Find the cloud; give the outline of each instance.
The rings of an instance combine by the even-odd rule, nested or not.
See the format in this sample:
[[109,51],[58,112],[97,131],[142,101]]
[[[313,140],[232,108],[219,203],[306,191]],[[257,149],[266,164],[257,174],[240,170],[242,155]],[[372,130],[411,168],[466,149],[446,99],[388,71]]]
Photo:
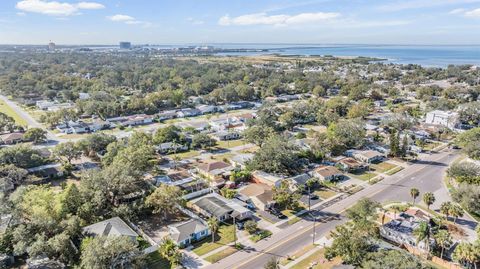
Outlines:
[[115,14],[117,15],[107,16],[107,20],[108,19],[112,21],[121,22],[134,21],[135,19],[134,17],[126,15],[120,14]]
[[478,9],[471,10],[464,13],[465,16],[468,17],[479,17],[480,19],[480,8],[476,8]]
[[138,20],[131,16],[122,14],[118,14],[114,15],[105,17],[109,20],[116,22],[122,22],[129,25],[141,25],[145,27],[148,27],[152,25],[150,22],[149,22]]
[[264,25],[285,26],[312,23],[331,20],[340,16],[340,13],[332,13],[319,12],[315,13],[302,13],[294,15],[287,15],[283,14],[277,15],[269,15],[266,13],[259,13],[243,15],[236,17],[231,17],[228,15],[221,17],[218,22],[219,24],[224,26],[233,25],[239,25],[243,26],[250,25]]
[[454,9],[449,12],[449,14],[461,14],[465,12],[465,9],[461,8],[456,8],[458,9]]
[[480,8],[475,9],[471,10],[467,10],[463,8],[459,8],[457,9],[452,10],[448,13],[451,14],[458,15],[462,15],[466,17],[480,17]]
[[69,16],[79,14],[80,10],[87,10],[102,9],[106,7],[100,3],[90,2],[86,2],[72,3],[52,1],[36,0],[23,0],[16,3],[16,8],[25,12],[38,13],[53,16]]
[[391,3],[379,6],[378,9],[382,11],[399,11],[411,9],[415,9],[435,7],[464,4],[475,3],[480,2],[480,0],[401,0],[403,1],[398,1]]

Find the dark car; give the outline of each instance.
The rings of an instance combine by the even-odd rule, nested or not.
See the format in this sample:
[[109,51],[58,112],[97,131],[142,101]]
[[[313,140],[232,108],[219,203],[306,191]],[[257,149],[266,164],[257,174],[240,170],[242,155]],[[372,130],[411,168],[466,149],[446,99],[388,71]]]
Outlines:
[[243,230],[244,228],[244,222],[236,222],[236,226],[238,230]]
[[314,194],[312,195],[310,195],[310,199],[313,200],[318,200],[319,198],[319,196]]
[[278,210],[274,208],[272,208],[271,210],[270,208],[270,213],[280,219],[284,219],[288,217],[282,213]]

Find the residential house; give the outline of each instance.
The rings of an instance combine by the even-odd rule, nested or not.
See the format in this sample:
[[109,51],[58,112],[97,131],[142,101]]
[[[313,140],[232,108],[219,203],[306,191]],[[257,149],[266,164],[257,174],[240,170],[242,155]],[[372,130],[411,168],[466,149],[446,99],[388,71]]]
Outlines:
[[33,174],[41,178],[48,179],[60,177],[64,176],[63,175],[63,171],[61,167],[61,164],[57,163],[53,164],[49,164],[31,168],[27,169],[28,173]]
[[245,114],[236,115],[235,118],[240,121],[244,123],[246,123],[246,122],[255,118],[255,114],[251,113],[243,113]]
[[273,192],[270,185],[263,184],[250,184],[245,187],[238,192],[244,197],[248,197],[250,202],[257,208],[260,210],[265,211],[272,207],[276,203],[273,199]]
[[218,186],[219,185],[223,184],[224,182],[223,178],[229,175],[231,170],[233,170],[233,166],[227,163],[218,161],[214,161],[214,162],[205,163],[201,163],[197,165],[196,171],[201,175],[205,177],[211,181],[212,185]]
[[243,130],[245,127],[244,123],[237,119],[233,117],[227,117],[229,118],[214,119],[209,122],[213,130],[218,131],[225,131],[229,129],[234,129]]
[[46,110],[50,107],[54,105],[54,102],[46,100],[38,100],[40,101],[36,101],[36,106],[37,108],[42,110]]
[[205,238],[211,234],[207,224],[202,220],[198,218],[193,218],[186,221],[178,223],[173,224],[168,226],[170,237],[175,243],[181,247],[184,247],[189,245],[193,242],[199,241]]
[[90,131],[90,127],[87,123],[80,121],[69,121],[69,122],[62,124],[56,126],[56,129],[61,132],[67,134],[73,134],[73,133],[77,134],[86,133]]
[[438,125],[444,126],[448,128],[453,129],[458,125],[459,121],[457,112],[447,111],[435,110],[427,113],[425,119],[425,123],[429,124]]
[[176,111],[172,110],[170,111],[165,111],[161,112],[156,115],[159,121],[162,121],[176,118],[177,116],[177,115]]
[[177,117],[182,118],[188,117],[192,117],[196,116],[201,115],[201,111],[197,109],[187,108],[183,109],[182,109],[178,111],[177,112]]
[[414,234],[415,228],[416,230],[420,223],[417,219],[410,219],[398,218],[400,219],[395,219],[385,224],[380,227],[380,235],[384,238],[392,242],[396,243],[400,245],[407,245],[415,247],[423,250],[427,250],[427,246],[424,241],[417,242],[416,237]]
[[368,168],[368,164],[363,163],[358,161],[353,158],[349,157],[345,158],[343,158],[339,160],[336,162],[336,166],[338,167],[342,170],[348,172],[352,172],[364,170]]
[[211,193],[199,198],[195,199],[190,202],[193,208],[198,212],[207,217],[216,217],[220,221],[224,221],[233,217],[233,216],[238,220],[243,220],[252,217],[252,212],[241,204],[237,199],[227,199],[220,195],[216,193]]
[[217,106],[211,105],[200,105],[196,107],[197,111],[198,109],[202,115],[207,114],[209,114],[217,112]]
[[114,217],[109,219],[95,223],[91,225],[87,226],[82,229],[84,235],[89,236],[125,236],[136,242],[136,240],[139,235],[128,225],[120,217]]
[[54,103],[53,105],[49,106],[48,106],[46,110],[52,112],[58,111],[64,109],[68,109],[73,108],[74,105],[70,103]]
[[190,122],[186,122],[178,123],[177,125],[183,128],[190,128],[198,132],[203,132],[209,129],[210,127],[209,123],[205,121],[188,121]]
[[342,172],[335,167],[333,166],[323,166],[315,169],[312,173],[313,176],[323,181],[334,181],[341,180],[344,176]]
[[244,153],[242,154],[235,154],[232,158],[231,156],[230,161],[232,165],[242,169],[245,169],[246,167],[246,163],[253,158],[254,154],[250,153]]
[[218,140],[219,141],[224,141],[240,139],[241,135],[237,132],[219,131],[212,135],[214,139]]
[[0,135],[0,144],[9,145],[20,143],[24,141],[24,133],[20,132],[14,132],[12,133],[4,134]]
[[94,132],[101,131],[99,130],[104,130],[112,128],[112,124],[110,122],[102,120],[98,118],[96,119],[95,119],[90,123],[88,124],[89,128],[89,131]]
[[135,115],[110,118],[106,120],[111,123],[114,126],[122,127],[133,126],[149,124],[153,122],[153,116],[144,114],[137,114]]
[[159,153],[163,154],[167,154],[171,153],[187,151],[189,146],[181,144],[172,142],[166,142],[164,143],[159,144],[161,145],[155,146],[155,148]]
[[298,188],[302,186],[305,186],[308,180],[312,178],[312,176],[306,173],[302,173],[304,174],[301,174],[288,178],[288,180],[293,187]]
[[350,151],[347,151],[345,155],[352,157],[357,160],[360,161],[370,164],[371,163],[378,162],[382,161],[385,157],[383,154],[377,151],[371,150],[354,150]]
[[285,178],[286,177],[283,177],[271,174],[261,171],[254,171],[252,174],[252,181],[256,183],[260,183],[265,184],[269,186],[274,186],[278,187]]
[[157,176],[153,178],[155,187],[161,185],[159,184],[164,184],[176,186],[181,186],[196,180],[189,172],[185,170],[181,170],[181,171],[176,172],[165,175],[159,176]]

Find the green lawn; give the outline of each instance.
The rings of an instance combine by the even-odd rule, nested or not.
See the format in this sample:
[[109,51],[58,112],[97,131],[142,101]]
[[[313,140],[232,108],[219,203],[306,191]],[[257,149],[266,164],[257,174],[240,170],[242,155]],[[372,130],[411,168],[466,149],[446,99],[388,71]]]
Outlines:
[[280,264],[284,266],[297,259],[302,256],[306,253],[316,247],[314,246],[316,245],[310,244],[306,246],[297,251],[292,255],[287,258],[285,258],[281,259]]
[[0,112],[5,114],[13,118],[17,125],[26,126],[28,125],[25,119],[24,119],[18,114],[8,105],[2,100],[0,100]]
[[385,172],[385,174],[390,175],[392,175],[404,169],[403,167],[399,166],[397,166],[397,167],[389,171]]
[[[333,260],[329,261],[324,258],[324,249],[319,249],[298,263],[291,267],[293,269],[303,269],[307,268],[318,269],[329,269],[334,267],[335,266],[340,264],[341,262],[340,258],[334,258]],[[312,267],[313,264],[317,264],[313,266]]]
[[244,145],[244,144],[248,144],[242,139],[237,139],[239,140],[220,141],[217,142],[217,147],[222,148],[231,148]]
[[367,181],[368,181],[374,177],[378,175],[377,174],[373,172],[362,172],[364,173],[354,175],[354,177],[355,177],[362,180]]
[[220,261],[220,260],[225,258],[228,256],[229,256],[238,251],[235,247],[231,246],[228,247],[205,258],[205,260],[211,263],[214,263]]
[[432,150],[437,147],[441,145],[441,143],[437,142],[431,142],[427,144],[426,144],[423,149],[428,151]]
[[259,231],[255,234],[250,237],[250,240],[254,241],[252,242],[257,242],[272,235],[272,232],[268,230],[262,230],[260,231]]
[[386,162],[381,162],[383,163],[376,164],[372,164],[371,167],[376,171],[382,173],[386,171],[390,170],[396,167],[398,167],[394,164]]
[[194,244],[193,252],[198,255],[201,256],[210,252],[218,248],[228,244],[234,241],[234,230],[235,230],[233,225],[221,225],[216,235],[216,239],[214,243],[211,242],[211,237],[206,238],[200,242]]
[[337,193],[333,191],[326,189],[322,189],[314,192],[314,194],[315,194],[320,197],[320,198],[324,200],[332,197],[336,195]]
[[172,268],[169,262],[160,255],[159,251],[155,251],[147,255],[147,268],[152,269],[168,269]]

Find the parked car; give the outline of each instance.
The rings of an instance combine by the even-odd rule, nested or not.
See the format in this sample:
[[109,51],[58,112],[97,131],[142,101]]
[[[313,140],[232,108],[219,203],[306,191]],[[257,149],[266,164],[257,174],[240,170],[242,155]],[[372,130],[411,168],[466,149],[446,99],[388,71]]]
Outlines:
[[236,226],[238,230],[243,230],[244,228],[244,222],[236,222]]
[[278,210],[274,208],[273,207],[270,211],[270,213],[280,219],[284,219],[288,217],[282,213]]
[[319,196],[314,194],[312,194],[311,196],[310,194],[310,199],[313,200],[318,200],[319,198]]

